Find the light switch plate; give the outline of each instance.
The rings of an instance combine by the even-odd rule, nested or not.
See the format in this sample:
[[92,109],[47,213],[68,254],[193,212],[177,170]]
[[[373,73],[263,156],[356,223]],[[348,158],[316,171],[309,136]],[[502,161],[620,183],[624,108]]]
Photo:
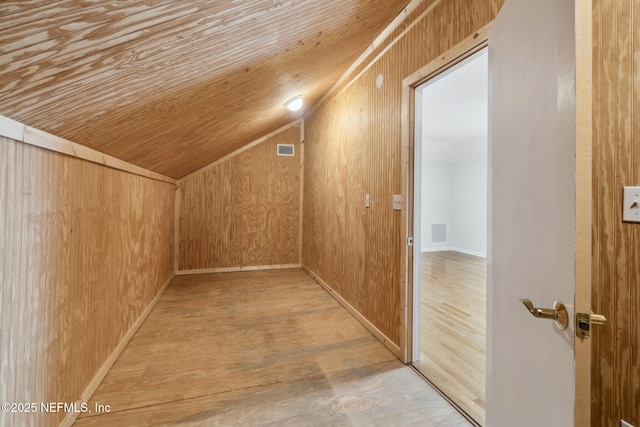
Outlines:
[[401,210],[402,208],[402,196],[397,194],[395,195],[393,195],[393,210]]
[[635,427],[629,423],[625,422],[627,421],[621,420],[620,425],[622,427]]
[[365,197],[365,207],[368,208],[370,207],[370,194],[366,194]]
[[623,194],[623,221],[628,222],[640,222],[640,187],[624,187]]

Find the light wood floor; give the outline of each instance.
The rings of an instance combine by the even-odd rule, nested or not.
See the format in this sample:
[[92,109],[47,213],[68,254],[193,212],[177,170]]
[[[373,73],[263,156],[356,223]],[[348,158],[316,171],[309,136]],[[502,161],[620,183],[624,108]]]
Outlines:
[[427,252],[421,254],[421,361],[413,364],[419,371],[481,425],[485,423],[486,300],[486,259],[451,251]]
[[109,414],[85,414],[75,423],[77,427],[94,426],[198,425],[357,426],[417,425],[424,426],[469,426],[468,422],[409,367],[404,365],[303,271],[299,270],[274,271],[185,276],[177,277],[117,361],[88,404],[91,409],[95,403],[112,406]]

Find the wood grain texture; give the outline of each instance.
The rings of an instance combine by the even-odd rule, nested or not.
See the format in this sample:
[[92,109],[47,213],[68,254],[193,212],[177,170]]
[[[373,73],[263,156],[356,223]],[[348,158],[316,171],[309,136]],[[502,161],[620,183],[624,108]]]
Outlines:
[[593,311],[604,314],[610,322],[607,326],[593,328],[592,425],[618,425],[620,418],[634,425],[640,425],[640,315],[639,290],[640,254],[638,247],[640,240],[640,224],[622,223],[622,186],[640,186],[640,127],[637,113],[640,109],[640,66],[638,59],[640,52],[640,0],[593,0],[593,208],[593,288],[592,297]]
[[[404,332],[404,271],[401,271],[402,217],[406,211],[392,211],[392,194],[404,194],[405,184],[401,178],[402,145],[401,138],[401,116],[402,80],[493,20],[502,0],[450,1],[426,1],[409,15],[409,19],[393,31],[391,38],[379,45],[370,55],[376,61],[366,61],[309,115],[305,117],[305,147],[303,264],[328,284],[358,311],[399,346]],[[381,72],[384,76],[384,85],[376,90],[375,79]],[[364,208],[364,194],[371,194],[371,209]],[[390,46],[380,57],[376,56]]]
[[255,146],[288,129],[292,127],[300,127],[300,134],[303,134],[303,119],[297,119],[253,141],[247,144],[227,155],[205,166],[183,177],[178,181],[182,182],[188,180],[191,176],[199,174],[220,164]]
[[402,353],[400,347],[393,342],[387,337],[374,325],[360,313],[356,310],[343,298],[338,294],[330,286],[311,271],[303,266],[304,270],[337,301],[377,338],[384,345],[395,355],[402,360]]
[[303,266],[300,264],[278,264],[276,265],[245,266],[237,267],[230,267],[212,268],[204,269],[182,270],[177,271],[176,275],[180,276],[184,275],[205,274],[220,273],[235,272],[248,271],[271,270],[275,270],[296,268],[300,268]]
[[[173,211],[174,185],[138,176],[38,148],[6,138],[0,138],[0,232],[3,236],[0,248],[0,401],[5,402],[77,402],[94,376],[173,272]],[[11,414],[2,412],[0,416],[0,426],[59,425],[66,413]]]
[[[414,228],[415,220],[414,216],[416,203],[415,190],[415,167],[416,147],[414,141],[415,135],[416,95],[414,89],[403,85],[401,103],[401,142],[402,146],[401,153],[401,177],[406,177],[407,188],[405,202],[406,215],[400,221],[401,230],[405,230],[404,237],[413,239],[416,234]],[[416,296],[414,281],[416,260],[415,254],[417,247],[401,246],[400,258],[401,262],[400,271],[406,271],[406,281],[400,301],[406,301],[406,308],[403,316],[406,333],[400,333],[401,360],[408,364],[414,360],[418,343],[414,341],[417,333],[415,321],[417,316],[416,307]]]
[[[299,264],[300,180],[300,127],[291,127],[259,144],[223,162],[180,181],[180,216],[179,271],[221,268]],[[277,144],[294,144],[294,157],[276,156]]]
[[332,0],[323,2],[254,0],[122,1],[62,1],[27,4],[0,1],[0,114],[151,170],[176,178],[180,178],[291,121],[293,116],[283,106],[285,100],[302,93],[308,106],[313,105],[407,4],[409,0]]
[[18,141],[23,141],[24,139],[25,125],[16,121],[10,119],[0,115],[0,136],[12,139]]
[[[144,322],[158,301],[172,281],[175,276],[173,273],[160,289],[154,298],[131,326],[121,339],[89,383],[78,400],[78,405],[87,404],[94,393],[112,367],[115,362],[134,335]],[[66,412],[66,415],[59,427],[71,427],[80,414],[80,412],[74,411]]]
[[[406,230],[405,237],[409,238],[415,236],[417,231],[414,226],[414,214],[416,201],[414,184],[415,176],[415,110],[416,88],[451,67],[476,53],[486,47],[488,43],[488,33],[491,22],[471,34],[448,50],[404,79],[402,85],[401,140],[402,146],[401,177],[407,182],[406,199],[407,215],[401,219],[401,229]],[[401,298],[407,301],[407,308],[406,313],[403,317],[407,319],[407,334],[400,334],[401,346],[406,351],[403,359],[407,362],[412,361],[414,356],[414,341],[414,323],[411,319],[415,319],[414,284],[414,266],[416,261],[414,251],[409,247],[401,246],[401,259],[406,264],[401,266],[400,271],[407,271],[407,285],[405,289],[406,295]],[[422,13],[427,14],[429,9]]]
[[110,404],[112,409],[108,414],[85,414],[75,423],[77,427],[113,425],[271,425],[286,426],[377,425],[468,426],[467,422],[414,372],[399,361],[305,273],[299,270],[229,273],[180,277],[176,278],[95,394],[90,406],[95,403]]
[[0,135],[21,142],[31,145],[71,156],[80,159],[87,160],[91,162],[138,175],[174,184],[177,182],[174,179],[148,170],[70,141],[28,126],[0,115]]
[[[576,57],[576,182],[575,205],[576,218],[575,231],[575,289],[574,312],[590,313],[592,307],[592,288],[593,206],[593,47],[593,7],[592,0],[585,0],[575,3]],[[591,425],[592,339],[575,339],[574,341],[575,371],[575,387],[574,424],[582,426]]]
[[485,375],[486,353],[486,259],[451,251],[427,252],[421,254],[421,297],[420,360],[413,365],[427,378],[478,423],[485,426]]

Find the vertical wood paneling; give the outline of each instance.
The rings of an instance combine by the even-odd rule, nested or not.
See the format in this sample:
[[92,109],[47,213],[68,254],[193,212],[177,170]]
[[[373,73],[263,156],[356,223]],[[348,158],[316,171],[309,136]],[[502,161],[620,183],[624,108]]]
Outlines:
[[608,316],[608,326],[594,328],[592,384],[592,425],[618,425],[621,418],[634,425],[640,424],[640,360],[638,355],[640,302],[638,298],[640,255],[637,247],[640,225],[622,222],[622,186],[640,185],[640,139],[635,138],[640,130],[635,111],[640,111],[640,85],[635,83],[640,79],[638,29],[640,14],[640,0],[595,0],[593,12],[594,77],[593,106],[594,163],[593,282],[593,310]]
[[[371,59],[382,53],[377,62],[366,61],[305,119],[305,148],[303,264],[330,286],[393,342],[399,346],[403,312],[401,299],[403,283],[400,258],[403,232],[401,219],[405,212],[392,210],[392,194],[404,194],[405,185],[401,180],[401,114],[402,80],[474,32],[493,20],[503,0],[427,1],[410,16],[421,17],[407,32],[408,25],[401,25],[393,34],[405,34],[394,44],[384,42],[372,53]],[[376,88],[375,81],[378,74],[384,74],[384,83],[381,89]],[[371,208],[364,208],[364,195],[371,194]]]
[[[300,127],[291,127],[251,148],[217,165],[191,176],[180,182],[180,219],[179,270],[189,270],[299,264],[300,204]],[[294,144],[294,157],[276,156],[276,144]]]
[[[631,105],[633,88],[632,47],[632,0],[619,0],[617,4],[618,12],[617,22],[618,46],[618,79],[617,88],[618,108],[617,127],[618,141],[617,153],[619,165],[616,186],[619,192],[621,187],[632,181],[632,154],[633,134],[631,128],[631,119],[633,115],[633,110]],[[617,402],[630,402],[630,384],[631,372],[631,342],[630,337],[631,315],[632,309],[630,296],[632,284],[630,280],[631,247],[632,225],[624,224],[621,230],[619,244],[620,250],[617,258],[616,269],[618,273],[618,287],[620,291],[616,299],[616,323],[622,327],[617,330],[618,336],[616,355],[616,363],[621,381],[618,382],[614,395]],[[622,404],[620,408],[620,418],[630,420],[631,404],[626,405]],[[617,202],[616,211],[616,218],[622,218],[622,204]]]
[[[3,235],[0,250],[0,317],[2,321],[0,352],[0,402],[76,402],[119,342],[173,273],[174,185],[123,172],[28,145],[6,138],[0,138],[0,229]],[[0,413],[0,426],[58,425],[67,414],[63,412],[45,414],[38,409],[36,414]]]
[[[630,322],[629,326],[630,340],[630,369],[628,385],[630,392],[629,421],[640,426],[640,247],[640,225],[631,225],[629,273],[630,299]],[[630,117],[632,142],[630,149],[631,170],[629,178],[633,185],[640,185],[640,120],[635,114],[640,111],[640,57],[638,53],[640,49],[640,1],[634,0],[631,5],[631,24],[630,28],[631,34],[630,46],[631,66],[631,110],[632,116]]]
[[[602,81],[602,66],[603,60],[602,37],[600,25],[602,18],[602,2],[595,0],[592,3],[593,43],[592,70],[593,99],[592,106],[593,111],[592,130],[592,162],[593,166],[592,177],[592,201],[593,205],[592,214],[592,263],[591,267],[592,295],[592,310],[597,313],[602,313],[602,299],[595,297],[600,294],[601,273],[599,244],[600,240],[601,196],[599,187],[601,183],[600,172],[602,165],[600,158],[602,146],[599,142],[601,129],[600,120],[602,120],[602,103],[597,101],[601,95]],[[591,425],[595,425],[600,416],[600,402],[599,397],[601,388],[602,368],[602,359],[601,350],[603,339],[603,330],[592,334],[591,385]]]

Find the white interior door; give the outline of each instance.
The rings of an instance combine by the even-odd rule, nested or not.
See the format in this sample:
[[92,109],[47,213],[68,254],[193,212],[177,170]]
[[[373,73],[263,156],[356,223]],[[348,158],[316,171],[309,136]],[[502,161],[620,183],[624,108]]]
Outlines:
[[[574,311],[576,198],[575,21],[574,0],[507,0],[489,32],[489,220],[490,226],[488,264],[487,426],[573,426],[575,397],[574,356]],[[534,318],[518,300],[528,298],[538,307],[551,308],[556,299],[567,305],[570,326],[562,331],[553,320]]]

